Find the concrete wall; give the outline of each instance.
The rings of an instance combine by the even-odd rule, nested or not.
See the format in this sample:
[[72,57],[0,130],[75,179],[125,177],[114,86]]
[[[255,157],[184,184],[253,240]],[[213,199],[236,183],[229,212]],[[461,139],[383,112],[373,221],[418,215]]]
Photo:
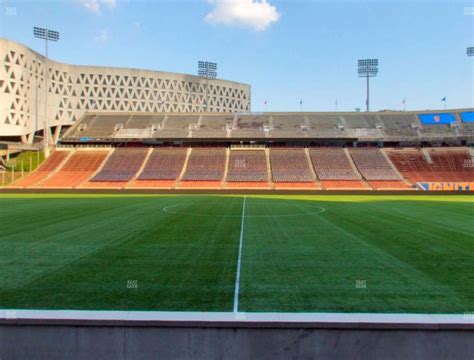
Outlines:
[[298,329],[175,327],[70,326],[0,325],[0,360],[19,359],[197,359],[387,359],[474,359],[474,332],[458,330],[373,330],[347,329]]
[[[73,124],[86,110],[148,112],[206,112],[206,79],[192,75],[136,69],[69,65],[49,60],[48,93],[48,119],[50,127],[55,127]],[[20,44],[0,38],[0,136],[26,136],[44,127],[45,102],[45,58],[36,52]],[[209,81],[208,95],[209,99],[209,112],[243,112],[250,111],[250,85],[217,79]],[[61,46],[59,42],[51,46]]]

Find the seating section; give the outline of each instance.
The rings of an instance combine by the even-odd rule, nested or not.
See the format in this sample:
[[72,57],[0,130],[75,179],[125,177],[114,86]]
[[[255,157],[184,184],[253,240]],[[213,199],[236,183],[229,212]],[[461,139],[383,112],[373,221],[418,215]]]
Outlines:
[[270,133],[270,136],[276,138],[288,138],[297,137],[301,138],[306,136],[306,131],[302,130],[306,125],[306,121],[304,116],[292,115],[272,115],[271,117],[273,125],[273,129]]
[[41,187],[49,187],[53,188],[70,187],[74,188],[80,185],[89,179],[100,166],[106,158],[108,151],[103,150],[101,151],[97,151],[79,150],[74,153],[67,161],[61,169],[41,184]]
[[182,170],[186,158],[187,148],[155,148],[151,154],[143,170],[138,177],[138,180],[176,180],[179,176]]
[[399,114],[395,115],[383,114],[379,114],[378,116],[381,121],[385,136],[392,137],[417,138],[417,134],[411,125],[416,124],[420,124],[416,116],[412,114],[407,115]]
[[[129,188],[198,188],[215,189],[232,188],[319,189],[402,190],[412,188],[416,182],[474,182],[474,158],[468,148],[387,149],[371,148],[309,148],[309,163],[305,148],[272,148],[268,150],[257,148],[235,148],[230,151],[227,164],[226,148],[222,147],[195,148],[163,147],[153,149],[128,147],[113,150],[96,148],[71,150],[57,150],[34,172],[14,183],[10,187],[43,188]],[[227,165],[227,176],[223,182]]]
[[[392,141],[432,141],[472,135],[474,128],[473,122],[465,120],[458,122],[454,120],[473,112],[453,114],[439,114],[396,111],[381,111],[376,113],[306,113],[224,114],[179,114],[175,113],[155,115],[148,114],[86,114],[62,139],[68,141],[76,141],[81,138],[85,141],[110,138],[120,139],[153,138],[166,140],[192,138],[242,138],[246,139],[275,138],[279,139],[292,138],[345,138],[376,139]],[[454,121],[443,121],[445,115],[450,115]],[[426,121],[419,120],[425,115],[434,120]],[[451,123],[457,123],[457,127],[450,127]]]
[[187,181],[202,181],[200,180],[209,181],[221,181],[224,175],[226,156],[226,152],[225,148],[193,148],[190,155],[182,180]]
[[164,119],[164,115],[134,115],[130,117],[130,118],[127,122],[124,127],[124,129],[143,129],[150,128],[154,125],[156,126],[160,126]]
[[159,138],[185,138],[189,136],[189,129],[190,125],[194,124],[198,121],[198,117],[190,115],[170,115],[162,122],[162,128],[154,133],[153,136]]
[[401,174],[412,183],[421,182],[467,182],[474,181],[474,171],[473,162],[470,154],[467,149],[431,149],[427,150],[429,158],[426,157],[421,150],[413,149],[390,149],[386,151],[391,160]]
[[382,153],[380,149],[350,149],[349,152],[358,170],[366,180],[402,180],[402,178],[398,172],[393,168],[386,156]]
[[235,138],[251,138],[255,137],[259,138],[266,137],[263,129],[265,125],[269,129],[269,120],[267,116],[263,115],[248,115],[244,116],[238,116],[234,125],[235,125],[230,135]]
[[360,175],[351,163],[351,162],[344,149],[338,148],[313,148],[309,151],[313,167],[319,180],[357,180],[362,179]]
[[200,125],[198,129],[192,133],[192,137],[203,138],[222,138],[226,137],[227,132],[226,130],[227,126],[231,127],[233,122],[233,116],[231,115],[224,116],[214,115],[203,115],[201,119]]
[[43,181],[48,178],[51,174],[57,170],[57,169],[63,162],[71,153],[68,151],[54,151],[49,158],[44,161],[38,168],[38,169],[28,176],[14,183],[12,187],[30,187],[39,185]]
[[436,138],[443,137],[441,138],[448,137],[452,137],[456,135],[454,131],[450,127],[449,125],[444,124],[440,124],[438,125],[424,125],[422,131],[422,137],[428,139],[434,137],[438,137]]
[[143,163],[146,157],[148,150],[147,148],[117,148],[112,154],[97,175],[96,175],[89,181],[94,182],[128,182],[136,175]]
[[78,132],[74,135],[78,137],[103,138],[108,138],[112,137],[115,131],[117,126],[124,126],[128,120],[130,116],[128,115],[115,115],[113,116],[101,115],[99,116],[95,116],[85,128],[81,130],[82,121],[80,125],[79,123]]
[[270,154],[270,159],[272,175],[273,182],[309,182],[314,181],[304,149],[271,149]]
[[268,181],[267,165],[266,161],[265,150],[231,150],[228,165],[227,182],[259,182]]

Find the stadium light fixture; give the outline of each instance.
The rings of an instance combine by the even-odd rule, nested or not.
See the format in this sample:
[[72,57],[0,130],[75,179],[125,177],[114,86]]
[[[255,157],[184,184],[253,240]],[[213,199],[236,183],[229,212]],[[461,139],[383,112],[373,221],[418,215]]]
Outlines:
[[468,47],[466,52],[467,54],[467,56],[474,56],[474,47]]
[[366,110],[368,113],[370,110],[370,93],[369,78],[377,76],[378,72],[378,59],[359,59],[358,62],[358,77],[366,77],[367,87]]
[[48,41],[58,42],[60,38],[60,33],[56,31],[50,30],[46,28],[34,27],[33,30],[34,37],[41,39],[45,41],[45,70],[44,74],[45,80],[45,108],[44,131],[43,131],[44,135],[43,139],[45,156],[49,156],[49,142],[50,134],[48,116],[48,80],[49,76],[48,53]]
[[206,111],[208,111],[208,95],[209,79],[216,79],[217,75],[217,63],[210,62],[206,61],[198,61],[198,75],[202,77],[205,77],[206,81],[205,107]]

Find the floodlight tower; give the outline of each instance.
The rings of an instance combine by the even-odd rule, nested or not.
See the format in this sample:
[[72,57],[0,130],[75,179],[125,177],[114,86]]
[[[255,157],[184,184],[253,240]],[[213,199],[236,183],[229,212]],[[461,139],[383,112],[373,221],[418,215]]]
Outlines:
[[208,93],[209,79],[215,79],[217,76],[217,63],[214,63],[206,61],[198,61],[198,75],[206,78],[206,83],[205,105],[206,112],[207,111],[209,111],[208,106]]
[[467,54],[467,56],[474,56],[474,47],[468,47],[466,52]]
[[45,108],[44,131],[43,130],[44,136],[43,140],[45,156],[47,157],[49,154],[49,135],[48,106],[48,80],[49,76],[48,53],[48,41],[52,41],[57,42],[60,38],[60,34],[59,32],[47,29],[46,28],[34,27],[33,29],[34,37],[45,40],[45,70],[44,74],[45,80]]
[[366,77],[367,87],[366,110],[368,113],[370,110],[370,96],[369,77],[376,77],[378,72],[378,59],[362,59],[358,61],[358,77]]

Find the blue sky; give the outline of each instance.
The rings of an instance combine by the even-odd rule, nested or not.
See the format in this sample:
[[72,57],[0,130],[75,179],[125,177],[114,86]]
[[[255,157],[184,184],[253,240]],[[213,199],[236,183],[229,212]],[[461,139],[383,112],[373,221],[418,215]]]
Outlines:
[[306,111],[334,111],[336,98],[339,109],[350,111],[357,107],[365,108],[365,81],[357,77],[357,59],[374,57],[380,60],[380,73],[371,83],[371,109],[401,109],[405,97],[407,109],[435,109],[445,107],[440,100],[446,95],[448,108],[474,107],[474,57],[466,57],[466,46],[474,46],[474,1],[384,1],[319,1],[205,0],[129,1],[111,0],[17,1],[0,0],[2,11],[0,19],[0,36],[22,43],[42,53],[44,43],[32,37],[32,26],[48,27],[61,32],[61,41],[50,46],[50,57],[58,61],[75,64],[116,66],[188,73],[195,73],[198,59],[218,62],[220,78],[252,84],[252,110],[263,111],[268,100],[268,111],[298,111],[300,98]]

